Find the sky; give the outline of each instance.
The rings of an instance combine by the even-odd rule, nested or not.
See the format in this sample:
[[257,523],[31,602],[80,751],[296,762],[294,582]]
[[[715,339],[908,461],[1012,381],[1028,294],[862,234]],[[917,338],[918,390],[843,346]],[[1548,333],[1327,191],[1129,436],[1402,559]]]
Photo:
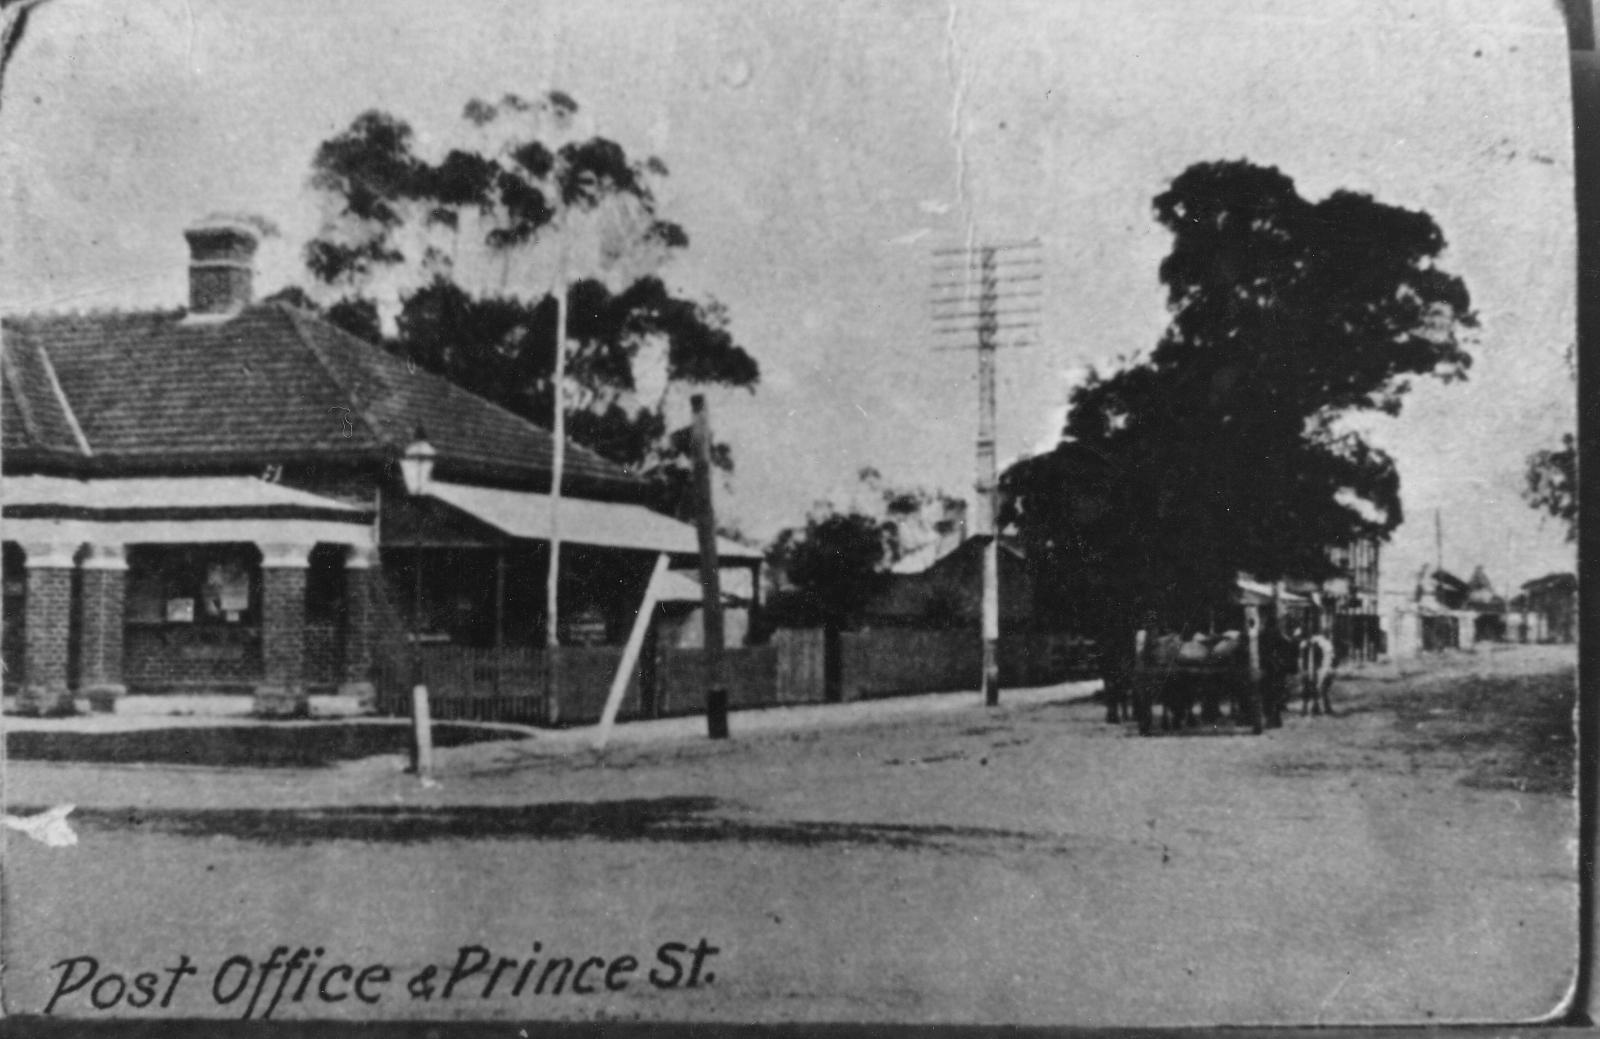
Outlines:
[[1156,269],[1171,242],[1151,216],[1151,199],[1192,162],[1241,158],[1281,168],[1311,200],[1343,187],[1434,215],[1449,243],[1441,264],[1466,279],[1480,320],[1467,384],[1418,386],[1400,419],[1364,422],[1373,440],[1397,457],[1407,518],[1384,555],[1384,584],[1405,587],[1435,554],[1436,516],[1446,567],[1466,575],[1482,564],[1501,591],[1574,562],[1562,530],[1520,500],[1526,456],[1574,427],[1575,390],[1567,362],[1575,321],[1571,132],[1565,35],[1555,0],[847,0],[595,0],[581,4],[497,0],[233,3],[216,0],[146,0],[137,6],[53,0],[38,10],[7,79],[0,119],[0,307],[11,312],[180,305],[186,297],[184,227],[212,211],[259,213],[282,229],[259,255],[259,291],[306,280],[297,255],[321,216],[306,179],[315,145],[373,107],[407,118],[425,148],[450,140],[468,99],[561,88],[578,100],[587,126],[672,170],[660,192],[662,213],[687,228],[692,246],[661,273],[673,287],[726,304],[735,335],[763,366],[759,390],[713,394],[712,418],[738,466],[718,505],[723,518],[763,541],[825,499],[845,505],[859,492],[858,469],[875,466],[887,482],[971,496],[977,414],[976,356],[937,333],[931,307],[937,250],[987,241],[1037,239],[1042,296],[1028,344],[999,353],[998,448],[1003,462],[1052,445],[1073,379],[1153,347],[1167,319]]

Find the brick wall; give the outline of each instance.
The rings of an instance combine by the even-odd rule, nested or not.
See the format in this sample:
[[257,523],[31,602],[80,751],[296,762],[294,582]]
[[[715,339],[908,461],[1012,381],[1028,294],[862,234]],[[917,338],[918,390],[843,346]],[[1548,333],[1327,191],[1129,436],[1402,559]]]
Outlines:
[[197,267],[190,270],[190,310],[199,313],[215,313],[224,312],[249,303],[252,289],[252,279],[249,271],[231,267]]
[[66,685],[69,674],[73,570],[65,567],[31,567],[27,570],[25,667],[27,684],[45,686]]
[[344,680],[344,638],[339,626],[332,623],[306,624],[304,637],[305,649],[304,682],[316,686],[336,686]]
[[306,570],[302,567],[264,567],[262,571],[262,661],[265,682],[294,685],[305,681],[304,661],[306,646],[305,606],[306,592]]
[[123,660],[123,681],[133,692],[152,692],[176,688],[212,689],[234,685],[253,685],[261,680],[263,674],[259,628],[161,624],[131,624],[124,629]]
[[79,679],[82,686],[123,683],[124,617],[126,572],[118,569],[86,569],[81,574],[81,626]]
[[377,585],[381,580],[381,573],[373,568],[351,567],[345,572],[346,620],[344,636],[342,682],[362,682],[371,680],[373,668],[374,643],[378,633],[380,603],[377,599],[381,592]]

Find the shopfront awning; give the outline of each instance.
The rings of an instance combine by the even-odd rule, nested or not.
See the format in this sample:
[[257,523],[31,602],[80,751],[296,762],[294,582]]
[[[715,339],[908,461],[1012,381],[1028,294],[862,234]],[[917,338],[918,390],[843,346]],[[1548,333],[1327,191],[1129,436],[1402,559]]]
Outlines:
[[1273,585],[1240,576],[1236,583],[1235,601],[1245,605],[1268,605],[1275,602],[1284,606],[1307,606],[1313,604],[1313,599],[1308,596],[1289,592],[1280,588],[1275,591]]
[[[559,501],[559,529],[562,542],[598,547],[647,551],[682,556],[699,554],[696,528],[638,505],[564,497]],[[435,481],[428,486],[428,495],[473,516],[508,535],[519,538],[547,541],[551,538],[551,499],[548,495]],[[717,544],[720,561],[750,563],[763,559],[760,551],[720,537]]]
[[240,510],[269,511],[286,509],[357,516],[364,510],[304,491],[248,476],[224,476],[79,479],[31,475],[7,476],[0,480],[0,502],[7,512],[48,510],[103,512],[198,512],[216,510]]
[[300,490],[246,476],[119,478],[82,480],[46,476],[8,476],[0,480],[0,531],[6,540],[25,542],[121,544],[238,542],[370,545],[372,541],[372,511]]

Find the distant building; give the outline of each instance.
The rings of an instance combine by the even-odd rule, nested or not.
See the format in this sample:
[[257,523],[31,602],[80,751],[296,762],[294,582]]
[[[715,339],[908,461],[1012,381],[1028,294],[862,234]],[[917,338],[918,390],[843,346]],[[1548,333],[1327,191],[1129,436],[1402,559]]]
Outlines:
[[1520,593],[1513,601],[1513,607],[1520,615],[1519,629],[1516,633],[1520,641],[1535,642],[1572,643],[1577,641],[1577,577],[1570,573],[1552,573],[1523,584]]
[[1386,652],[1379,597],[1379,569],[1380,547],[1375,539],[1359,538],[1327,548],[1328,558],[1336,569],[1335,575],[1319,583],[1304,581],[1286,581],[1283,588],[1294,597],[1284,603],[1289,618],[1298,628],[1322,631],[1329,635],[1341,660],[1372,660]]
[[[980,620],[984,551],[990,541],[989,535],[975,535],[965,539],[951,551],[929,563],[917,572],[892,571],[883,590],[862,612],[868,626],[941,628],[976,627]],[[1033,629],[1034,581],[1020,542],[1002,535],[998,556],[999,621],[1002,633]]]
[[[667,571],[663,578],[658,599],[656,636],[661,646],[674,649],[704,649],[704,627],[705,619],[702,582],[697,571]],[[719,574],[725,647],[743,646],[749,637],[751,613],[755,602],[750,571],[729,569]]]
[[1518,637],[1522,624],[1511,604],[1499,594],[1482,566],[1476,567],[1471,577],[1465,580],[1442,568],[1424,566],[1419,573],[1409,601],[1396,607],[1391,624],[1391,639],[1396,655],[1469,648],[1476,643],[1501,641]]
[[1329,610],[1330,630],[1336,652],[1341,659],[1373,660],[1386,652],[1382,630],[1379,585],[1380,545],[1374,538],[1359,538],[1329,549],[1330,560],[1341,573],[1323,584],[1325,606]]
[[1507,601],[1497,594],[1483,567],[1478,565],[1468,583],[1466,609],[1474,615],[1473,641],[1504,641],[1507,636],[1506,616],[1507,612]]

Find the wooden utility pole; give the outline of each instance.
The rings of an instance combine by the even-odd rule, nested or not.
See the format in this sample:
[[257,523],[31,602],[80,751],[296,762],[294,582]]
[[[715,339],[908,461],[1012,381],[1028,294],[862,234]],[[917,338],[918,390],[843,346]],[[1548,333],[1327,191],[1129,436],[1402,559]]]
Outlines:
[[[935,282],[934,316],[938,332],[974,336],[978,362],[979,410],[976,450],[977,534],[988,536],[984,551],[981,595],[982,693],[988,707],[999,703],[999,551],[996,368],[996,352],[1000,345],[1029,345],[1015,339],[1002,343],[999,333],[1035,329],[1033,320],[1001,322],[1001,307],[1010,308],[1007,317],[1038,314],[1037,306],[1018,308],[1010,300],[1040,298],[1041,290],[1001,293],[1002,284],[1041,281],[1038,240],[1021,242],[985,244],[973,247],[935,250],[935,256],[943,261],[935,270],[942,276],[958,275],[955,280]],[[938,310],[942,307],[969,305],[975,301],[976,309]],[[1001,253],[1011,254],[1007,260],[999,259]],[[1019,270],[1000,272],[1002,266]]]
[[690,398],[693,413],[692,438],[697,527],[704,625],[704,655],[708,736],[713,739],[728,738],[727,691],[723,665],[724,633],[717,548],[711,460],[712,434],[705,399],[701,393]]

